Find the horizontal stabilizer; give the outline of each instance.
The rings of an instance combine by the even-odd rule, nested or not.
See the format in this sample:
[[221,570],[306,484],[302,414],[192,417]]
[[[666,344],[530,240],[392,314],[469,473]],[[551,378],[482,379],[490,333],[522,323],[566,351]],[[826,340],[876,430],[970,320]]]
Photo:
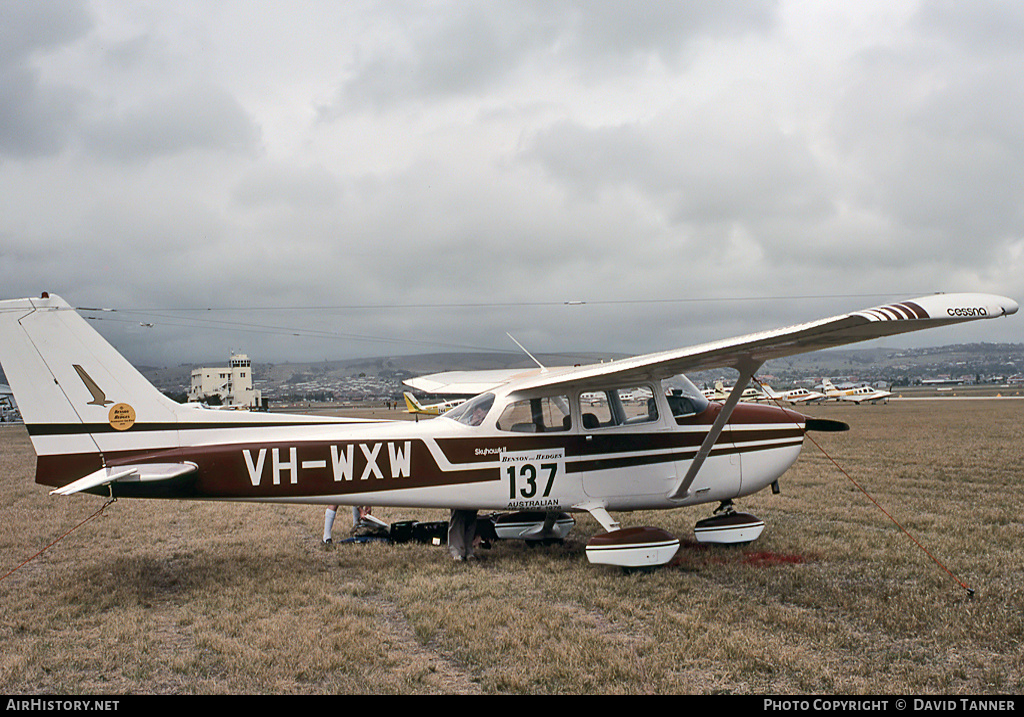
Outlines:
[[68,495],[115,482],[146,482],[170,480],[186,475],[197,470],[197,465],[190,462],[180,463],[160,463],[142,464],[106,467],[75,481],[50,492],[51,495]]

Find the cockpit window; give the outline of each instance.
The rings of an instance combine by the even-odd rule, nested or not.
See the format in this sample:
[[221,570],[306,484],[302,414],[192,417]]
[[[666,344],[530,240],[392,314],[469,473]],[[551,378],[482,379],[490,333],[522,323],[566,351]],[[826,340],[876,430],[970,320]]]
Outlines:
[[508,404],[497,421],[498,430],[533,433],[567,431],[571,429],[571,422],[569,402],[567,396],[552,396],[548,397],[538,397],[514,401]]
[[443,414],[443,417],[451,419],[468,426],[478,426],[483,422],[494,401],[494,395],[490,393],[486,393],[473,398]]
[[701,413],[708,407],[708,401],[698,389],[684,375],[678,375],[662,381],[662,386],[664,390],[671,410],[674,417],[688,416]]
[[587,430],[625,425],[630,425],[657,421],[659,416],[657,401],[650,386],[633,386],[614,389],[588,392],[580,395],[581,416],[583,428]]

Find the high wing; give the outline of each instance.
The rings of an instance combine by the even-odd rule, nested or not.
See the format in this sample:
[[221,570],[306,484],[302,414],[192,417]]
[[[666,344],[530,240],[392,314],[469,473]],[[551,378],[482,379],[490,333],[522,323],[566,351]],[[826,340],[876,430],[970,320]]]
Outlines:
[[516,368],[512,369],[493,369],[474,371],[454,371],[431,374],[404,380],[404,384],[412,388],[428,393],[471,397],[518,379],[534,376],[543,370],[538,368]]
[[674,350],[648,354],[616,361],[580,367],[500,371],[456,372],[420,377],[418,387],[431,385],[444,388],[424,389],[454,393],[481,392],[513,383],[518,391],[557,386],[570,383],[581,388],[606,384],[610,379],[620,382],[663,379],[680,373],[726,367],[749,373],[767,360],[926,329],[935,328],[975,320],[1007,316],[1018,312],[1018,303],[1010,298],[987,294],[937,294],[849,313],[815,321]]

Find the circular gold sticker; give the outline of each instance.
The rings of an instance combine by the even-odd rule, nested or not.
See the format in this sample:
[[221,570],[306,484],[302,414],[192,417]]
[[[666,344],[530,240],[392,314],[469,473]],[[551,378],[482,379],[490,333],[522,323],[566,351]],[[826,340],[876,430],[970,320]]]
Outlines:
[[111,407],[108,416],[109,424],[115,429],[121,431],[127,430],[133,426],[136,419],[136,415],[134,409],[129,405],[125,403],[118,403]]

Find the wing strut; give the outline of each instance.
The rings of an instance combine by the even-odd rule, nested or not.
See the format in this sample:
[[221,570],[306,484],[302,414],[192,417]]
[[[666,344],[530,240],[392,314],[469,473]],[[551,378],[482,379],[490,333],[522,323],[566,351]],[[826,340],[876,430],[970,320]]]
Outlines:
[[737,367],[740,375],[733,388],[691,464],[686,474],[676,488],[668,496],[670,500],[683,500],[689,497],[689,490],[701,467],[713,448],[741,397],[744,390],[763,363],[750,359]]

